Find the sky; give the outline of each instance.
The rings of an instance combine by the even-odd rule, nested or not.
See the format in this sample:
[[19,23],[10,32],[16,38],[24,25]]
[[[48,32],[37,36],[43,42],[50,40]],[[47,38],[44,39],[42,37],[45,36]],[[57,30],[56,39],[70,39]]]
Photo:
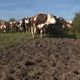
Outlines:
[[11,18],[20,19],[24,17],[30,16],[28,17],[30,17],[35,15],[39,13],[43,13],[47,14],[50,13],[59,17],[62,17],[68,20],[72,20],[74,17],[75,13],[80,11],[80,0],[0,0],[0,19],[2,19],[7,20]]

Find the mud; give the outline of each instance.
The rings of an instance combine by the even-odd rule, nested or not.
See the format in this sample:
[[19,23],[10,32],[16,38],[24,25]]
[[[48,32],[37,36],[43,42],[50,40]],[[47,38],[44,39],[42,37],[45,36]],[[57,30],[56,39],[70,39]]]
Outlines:
[[6,49],[1,49],[0,52],[0,80],[80,80],[80,40],[78,39],[74,39],[58,38],[45,38],[41,39],[36,39],[23,41],[9,47],[4,48]]

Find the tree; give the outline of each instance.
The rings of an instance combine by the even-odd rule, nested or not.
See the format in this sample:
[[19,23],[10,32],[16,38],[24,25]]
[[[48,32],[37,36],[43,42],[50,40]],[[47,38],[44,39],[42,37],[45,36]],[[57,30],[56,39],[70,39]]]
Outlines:
[[9,21],[16,21],[16,19],[14,18],[10,18]]
[[77,31],[75,32],[80,32],[80,12],[77,12],[74,17],[73,21],[74,27],[73,25],[73,30]]

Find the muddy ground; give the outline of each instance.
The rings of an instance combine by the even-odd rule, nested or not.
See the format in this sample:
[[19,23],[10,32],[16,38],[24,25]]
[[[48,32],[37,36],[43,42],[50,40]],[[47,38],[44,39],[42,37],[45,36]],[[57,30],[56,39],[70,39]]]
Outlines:
[[74,39],[58,38],[44,38],[42,39],[35,39],[23,41],[9,47],[5,47],[5,49],[0,49],[0,80],[80,80],[80,40],[78,39]]

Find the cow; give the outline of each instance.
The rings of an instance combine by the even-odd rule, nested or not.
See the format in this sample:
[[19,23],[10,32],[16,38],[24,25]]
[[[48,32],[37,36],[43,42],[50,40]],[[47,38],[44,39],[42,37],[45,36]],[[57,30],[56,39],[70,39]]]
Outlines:
[[30,25],[31,27],[30,22],[30,18],[29,17],[25,17],[21,19],[16,22],[16,25],[20,32],[25,32],[30,31]]
[[42,34],[44,29],[50,24],[55,24],[56,22],[55,18],[52,14],[48,14],[40,13],[36,15],[31,17],[30,21],[29,19],[29,23],[31,26],[31,30],[32,36],[34,39],[36,32],[37,34],[37,30],[40,30],[40,36],[42,39]]
[[0,31],[5,32],[6,32],[7,27],[6,26],[4,21],[1,21],[0,24]]
[[9,23],[11,31],[11,32],[15,32],[19,30],[17,29],[19,29],[17,25],[17,21],[10,21]]
[[70,30],[72,28],[73,24],[71,20],[70,21],[66,21],[67,26]]
[[22,22],[21,27],[22,27],[24,32],[31,31],[31,20],[30,22],[31,18],[30,17],[26,17],[22,19]]
[[10,21],[6,21],[5,23],[6,29],[5,28],[6,32],[10,32],[11,30],[9,22]]
[[56,21],[56,23],[55,24],[51,24],[47,27],[46,32],[48,34],[52,36],[54,33],[54,35],[57,34],[55,35],[59,34],[63,34],[65,30],[67,30],[71,29],[72,25],[71,22],[66,21],[64,18],[56,16],[54,16],[54,17]]
[[23,31],[22,24],[22,20],[21,19],[17,21],[16,24],[16,25],[18,29],[18,31],[22,32]]
[[60,17],[59,16],[58,20],[60,24],[61,24],[63,28],[71,29],[72,25],[71,27],[72,23],[73,22],[66,21],[64,18]]

